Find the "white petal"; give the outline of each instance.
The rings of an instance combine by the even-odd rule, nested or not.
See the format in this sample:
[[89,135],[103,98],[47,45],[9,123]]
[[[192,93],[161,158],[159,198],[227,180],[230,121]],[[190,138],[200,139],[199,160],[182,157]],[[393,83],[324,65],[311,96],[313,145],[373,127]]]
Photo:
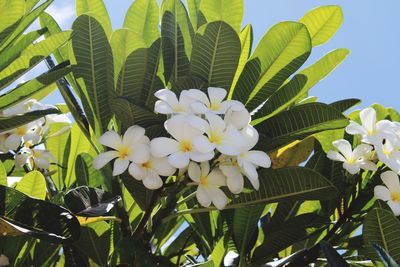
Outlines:
[[391,196],[389,189],[385,187],[380,185],[376,186],[375,186],[374,190],[374,194],[375,198],[380,199],[384,201],[387,201],[391,199],[390,194]]
[[393,212],[395,216],[399,216],[400,214],[400,203],[398,202],[396,202],[389,200],[387,203],[389,207],[390,207]]
[[199,114],[204,114],[208,112],[209,112],[209,110],[205,104],[200,102],[195,102],[191,104],[191,107],[194,112],[194,113]]
[[50,162],[47,160],[46,159],[34,158],[35,167],[41,169],[49,169],[50,167]]
[[162,187],[163,183],[163,182],[159,175],[152,171],[149,171],[147,176],[143,179],[143,183],[145,187],[151,190],[155,190]]
[[214,169],[208,174],[207,179],[209,183],[209,184],[217,186],[226,186],[227,184],[225,175],[223,174],[221,170],[217,169]]
[[335,151],[328,151],[327,156],[328,158],[332,160],[337,161],[345,162],[346,160],[341,154]]
[[219,116],[211,113],[207,113],[206,116],[207,119],[210,125],[210,129],[211,127],[212,131],[216,131],[221,132],[225,130],[226,126],[224,120]]
[[219,104],[223,101],[227,94],[227,91],[224,89],[223,88],[209,87],[208,90],[208,94],[210,101],[211,104]]
[[93,166],[95,169],[99,169],[103,168],[106,164],[115,158],[117,158],[119,155],[117,151],[106,151],[108,152],[100,153],[93,161]]
[[346,132],[351,135],[365,135],[367,133],[365,129],[360,125],[357,123],[353,121],[350,121],[350,123],[345,129]]
[[153,170],[158,174],[162,176],[169,176],[173,175],[176,171],[176,167],[175,169],[168,161],[168,158],[164,157],[162,158],[152,158],[151,161],[153,166],[152,167]]
[[373,162],[366,160],[364,161],[360,164],[362,169],[366,170],[375,171],[377,170],[377,167]]
[[375,109],[371,108],[366,108],[361,111],[359,115],[362,123],[362,126],[368,131],[372,132],[375,130],[376,120],[376,113]]
[[114,161],[113,174],[113,176],[116,176],[121,174],[128,168],[129,164],[129,159],[127,158],[124,159],[118,158]]
[[206,94],[200,90],[196,89],[191,89],[187,91],[189,92],[187,93],[191,96],[190,97],[199,101],[207,106],[211,105],[210,104],[209,100]]
[[247,161],[244,161],[242,167],[244,172],[249,179],[253,180],[258,179],[258,174],[255,166],[251,163]]
[[200,117],[193,116],[190,118],[190,122],[191,126],[192,126],[200,130],[204,133],[209,134],[211,130],[210,127],[209,123],[205,120],[200,118]]
[[201,162],[200,166],[201,170],[201,176],[207,177],[209,175],[210,171],[210,165],[208,161],[204,161],[206,162]]
[[16,167],[21,167],[25,164],[27,163],[28,158],[32,157],[31,156],[30,154],[26,153],[19,153],[15,155],[15,163]]
[[355,148],[353,152],[353,158],[356,159],[361,158],[359,157],[364,157],[373,150],[372,146],[365,144],[361,144]]
[[357,164],[349,164],[346,162],[344,162],[343,165],[344,169],[346,169],[349,173],[354,175],[355,174],[359,172],[360,170],[360,166]]
[[227,185],[229,189],[232,193],[236,194],[240,193],[243,189],[244,185],[244,182],[242,174],[240,172],[237,167],[233,166],[220,166],[220,168],[224,175],[226,176],[227,180]]
[[213,151],[208,153],[202,153],[198,151],[194,151],[190,153],[190,159],[197,162],[202,162],[210,160],[214,157],[214,153]]
[[158,90],[154,95],[159,99],[164,101],[168,104],[173,108],[179,105],[178,100],[176,94],[172,91],[168,89],[160,89],[162,90]]
[[132,162],[140,164],[143,163],[147,162],[150,158],[150,150],[149,145],[145,144],[136,144],[132,149],[132,151],[130,155],[129,156],[129,160],[133,161]]
[[208,153],[214,151],[215,147],[215,145],[209,141],[209,139],[205,136],[201,135],[196,137],[193,139],[193,144],[195,149],[202,153]]
[[216,208],[220,210],[224,209],[228,202],[228,200],[226,196],[222,190],[218,188],[214,187],[209,187],[208,189],[210,193],[211,199],[212,197],[212,202]]
[[271,161],[269,157],[265,152],[261,151],[254,150],[246,153],[245,154],[245,159],[250,162],[256,165],[256,166],[260,166],[265,168],[269,168],[271,165]]
[[352,154],[352,149],[351,145],[348,141],[344,139],[340,139],[333,142],[333,144],[341,153],[347,159],[351,158]]
[[204,207],[209,207],[211,203],[211,199],[207,191],[202,185],[198,186],[196,194],[196,197],[200,205],[202,205]]
[[259,139],[259,135],[257,131],[253,126],[249,125],[248,124],[241,132],[243,136],[244,136],[247,143],[247,150],[249,150],[254,147],[257,143]]
[[177,140],[181,140],[184,139],[184,133],[183,133],[185,125],[188,123],[187,118],[183,115],[176,115],[166,121],[164,125],[165,128],[171,136]]
[[191,178],[194,182],[199,183],[200,183],[201,172],[201,168],[200,167],[197,163],[193,162],[190,162],[189,165],[188,172],[189,178]]
[[183,168],[189,165],[189,154],[187,153],[181,152],[179,151],[172,154],[168,157],[168,162],[173,166],[176,168]]
[[126,131],[123,137],[122,143],[125,145],[129,145],[137,143],[144,137],[145,133],[145,129],[139,126],[130,126]]
[[245,109],[241,111],[236,111],[229,109],[226,113],[224,119],[227,125],[233,125],[235,128],[240,129],[244,128],[248,125],[251,120],[251,117],[249,112]]
[[11,134],[11,135],[7,137],[4,143],[4,146],[9,150],[17,150],[21,143],[21,137],[20,137],[16,134]]
[[161,100],[159,100],[155,102],[154,112],[161,114],[170,114],[174,113],[174,111],[171,107],[170,105],[165,102]]
[[147,171],[139,165],[134,163],[131,163],[128,170],[130,175],[136,179],[138,180],[142,180],[146,177],[147,173]]
[[381,174],[381,178],[384,183],[390,191],[400,191],[400,184],[398,175],[395,172],[391,171],[387,171]]
[[158,137],[160,138],[155,138],[151,140],[150,147],[151,154],[156,157],[164,157],[175,152],[179,151],[179,143],[175,140],[170,138],[162,137]]
[[114,131],[109,131],[105,133],[99,138],[99,143],[103,145],[114,149],[117,150],[121,147],[122,143],[121,136],[120,138],[119,134]]

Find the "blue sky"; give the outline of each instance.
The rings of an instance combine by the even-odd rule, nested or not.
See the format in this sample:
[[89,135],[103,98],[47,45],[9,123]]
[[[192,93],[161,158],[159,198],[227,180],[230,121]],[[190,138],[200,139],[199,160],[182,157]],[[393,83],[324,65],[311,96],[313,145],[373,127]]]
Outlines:
[[[400,68],[396,63],[400,62],[400,35],[398,15],[400,8],[400,1],[396,0],[375,1],[371,0],[339,0],[333,1],[319,0],[245,0],[245,11],[243,25],[250,23],[253,25],[255,45],[261,39],[263,35],[271,26],[280,21],[287,20],[297,20],[312,8],[323,5],[340,5],[344,13],[344,22],[335,36],[327,43],[314,49],[306,65],[311,64],[328,52],[336,48],[347,48],[351,50],[349,57],[329,76],[313,88],[309,94],[319,97],[320,101],[327,103],[346,98],[359,98],[363,100],[362,107],[375,103],[393,107],[400,110],[399,94],[400,88],[395,83],[400,72]],[[50,7],[49,12],[62,24],[63,28],[69,28],[75,16],[74,9],[74,0],[56,0],[54,5]],[[121,27],[126,11],[133,0],[104,0],[110,14],[114,30]],[[59,97],[53,96],[50,101],[60,101]]]

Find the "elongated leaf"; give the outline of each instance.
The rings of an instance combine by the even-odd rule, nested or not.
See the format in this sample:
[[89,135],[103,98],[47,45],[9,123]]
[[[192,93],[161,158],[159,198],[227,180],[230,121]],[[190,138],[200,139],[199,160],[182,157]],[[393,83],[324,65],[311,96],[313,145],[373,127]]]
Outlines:
[[317,46],[322,44],[328,41],[336,33],[340,26],[343,20],[343,14],[341,8],[338,6],[322,6],[314,9],[305,14],[299,21],[300,22],[306,25],[309,31],[312,38],[312,45]]
[[3,132],[13,129],[28,123],[39,119],[45,116],[45,115],[54,114],[58,114],[60,110],[52,108],[51,108],[49,109],[43,110],[39,110],[26,113],[22,115],[16,115],[8,117],[0,117],[0,133]]
[[71,71],[71,67],[66,67],[58,66],[57,68],[39,76],[15,88],[0,96],[0,111],[8,108],[24,100],[31,98],[38,99],[33,97],[38,95],[40,93],[44,93],[44,96],[52,92],[48,89],[55,89],[55,86],[50,87],[48,86],[55,83],[59,79]]
[[339,254],[328,242],[322,240],[320,243],[321,249],[327,259],[329,266],[334,267],[345,267],[350,266]]
[[376,244],[373,244],[373,248],[374,248],[377,254],[380,258],[386,267],[397,267],[399,266],[389,254],[380,246]]
[[142,182],[136,180],[136,179],[129,175],[121,175],[121,178],[124,185],[129,192],[132,196],[142,211],[145,211],[149,206],[154,192],[153,190],[149,190],[144,186]]
[[244,0],[201,0],[199,10],[204,17],[208,23],[216,21],[223,21],[232,27],[236,32],[240,32],[241,28],[241,25],[244,13]]
[[228,207],[242,207],[262,203],[272,203],[280,201],[307,200],[321,200],[334,198],[337,194],[336,188],[324,177],[313,170],[302,167],[289,167],[275,170],[267,169],[259,170],[260,190],[249,193],[243,193],[234,198],[232,202]]
[[232,84],[229,93],[228,98],[232,98],[233,91],[240,76],[250,55],[252,47],[253,41],[253,30],[251,24],[248,24],[242,31],[240,34],[241,50],[241,52],[238,64]]
[[191,57],[192,45],[192,40],[194,32],[184,5],[180,0],[164,0],[162,3],[161,14],[162,18],[161,25],[162,49],[164,68],[164,74],[166,82],[171,80],[173,83],[177,81],[179,77],[183,77],[189,73],[189,58]]
[[284,167],[292,166],[296,166],[303,162],[307,160],[312,152],[314,147],[314,137],[309,137],[301,141],[297,140],[275,151],[269,155],[271,159],[273,169],[278,169]]
[[330,106],[331,106],[340,111],[340,112],[344,112],[349,109],[361,103],[361,101],[360,99],[356,99],[352,98],[350,99],[346,99],[337,101],[330,104]]
[[8,185],[7,180],[7,173],[5,168],[3,162],[0,161],[0,185],[6,186]]
[[6,187],[0,185],[0,219],[6,220],[6,222],[10,228],[39,239],[45,239],[55,243],[76,241],[75,240],[79,237],[80,231],[78,219],[67,210],[61,207],[46,201],[31,198],[15,189]]
[[100,135],[107,130],[107,126],[111,118],[111,114],[109,102],[109,98],[114,92],[114,81],[113,58],[111,48],[106,35],[100,23],[95,18],[88,15],[82,15],[75,20],[72,27],[74,32],[72,39],[72,44],[77,64],[73,70],[75,77],[82,78],[89,101],[96,117],[94,122],[90,122],[96,134]]
[[247,108],[251,110],[255,109],[280,87],[282,83],[302,65],[309,56],[311,49],[311,42],[309,34],[306,27],[302,24],[294,22],[281,22],[272,27],[261,40],[251,57],[249,59],[238,81],[233,93],[233,98],[247,104]]
[[101,24],[108,38],[109,37],[110,37],[112,32],[112,28],[111,23],[109,16],[109,15],[105,6],[103,0],[77,0],[76,3],[76,8],[77,18],[81,15],[86,13],[90,13],[91,16],[95,17],[97,21]]
[[102,171],[94,169],[93,164],[93,158],[90,154],[86,153],[82,153],[77,156],[75,165],[75,169],[76,181],[78,186],[101,187],[101,186],[110,187],[110,177],[104,177]]
[[202,16],[199,11],[201,0],[186,0],[187,4],[189,13],[190,20],[192,24],[195,31],[201,26],[199,22],[203,19],[199,17]]
[[17,190],[33,198],[41,199],[44,200],[46,196],[46,183],[45,178],[41,172],[37,171],[31,171],[22,177],[22,178],[18,183],[16,187]]
[[366,246],[368,246],[368,256],[375,260],[379,260],[379,258],[372,249],[372,244],[376,244],[380,246],[391,255],[396,262],[400,262],[400,249],[399,251],[400,244],[400,240],[397,238],[400,234],[400,224],[399,220],[395,217],[391,211],[380,209],[375,208],[370,211],[367,215],[364,222],[363,233],[363,238]]
[[240,40],[236,32],[227,24],[223,22],[212,22],[201,27],[196,34],[193,45],[193,49],[190,67],[190,75],[208,82],[209,86],[225,88],[230,88],[235,74],[241,52],[241,47]]
[[124,22],[123,27],[131,30],[137,34],[142,37],[147,46],[149,46],[160,37],[160,33],[158,28],[159,18],[159,12],[158,5],[156,0],[137,0],[132,3],[126,14]]
[[[255,126],[257,130],[271,140],[271,142],[276,142],[289,143],[293,139],[301,137],[303,138],[309,135],[327,130],[343,128],[348,125],[348,120],[340,112],[326,104],[318,103],[311,103],[294,107],[288,111],[282,112],[260,123]],[[268,144],[259,144],[263,147],[267,148]]]
[[25,4],[23,0],[9,1],[5,0],[1,0],[0,3],[0,37],[2,37],[0,42],[4,40],[4,39],[7,35],[6,33],[10,32],[10,29],[12,29],[12,26],[16,24],[24,14],[25,8]]
[[116,196],[97,188],[92,188],[85,186],[81,186],[68,191],[65,195],[64,198],[65,205],[75,214],[81,216],[94,217],[106,215],[115,205],[117,203],[121,200],[121,196]]

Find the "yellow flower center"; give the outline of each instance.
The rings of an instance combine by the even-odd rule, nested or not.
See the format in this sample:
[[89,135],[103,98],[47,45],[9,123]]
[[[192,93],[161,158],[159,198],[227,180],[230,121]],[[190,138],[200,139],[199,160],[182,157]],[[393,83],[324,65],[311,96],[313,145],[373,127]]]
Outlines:
[[192,143],[192,142],[188,140],[184,140],[180,142],[180,150],[184,152],[188,152],[192,151],[193,148]]
[[17,128],[17,132],[16,130],[18,136],[22,136],[26,134],[27,132],[27,128],[25,127],[21,127]]
[[400,200],[400,193],[396,192],[391,192],[391,200],[395,202],[399,202]]
[[384,147],[382,152],[383,152],[384,155],[389,156],[392,154],[392,151]]
[[215,132],[212,132],[209,137],[209,141],[212,143],[217,144],[215,145],[220,145],[222,143],[223,137],[219,134]]
[[123,147],[118,151],[119,153],[119,158],[123,159],[127,157],[130,153],[130,149],[127,147]]
[[151,169],[153,164],[149,161],[147,162],[142,164],[142,167],[146,169]]
[[210,110],[215,111],[219,110],[220,109],[220,105],[215,103],[211,103],[210,108],[209,106]]
[[200,184],[206,186],[208,185],[208,181],[206,176],[201,176],[200,179]]
[[185,111],[183,107],[179,106],[177,106],[173,108],[174,112],[178,113],[183,112]]

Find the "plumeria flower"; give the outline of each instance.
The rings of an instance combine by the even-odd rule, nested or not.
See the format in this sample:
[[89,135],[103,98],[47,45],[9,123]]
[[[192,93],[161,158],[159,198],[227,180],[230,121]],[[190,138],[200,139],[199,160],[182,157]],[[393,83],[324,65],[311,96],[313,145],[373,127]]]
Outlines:
[[169,89],[161,89],[154,94],[159,100],[155,104],[155,112],[162,114],[173,114],[186,113],[190,114],[193,113],[191,109],[191,104],[196,100],[192,98],[186,89],[180,93],[179,100],[174,92]]
[[377,144],[381,143],[383,138],[393,135],[393,131],[394,125],[391,121],[383,120],[376,122],[376,113],[375,109],[371,108],[366,108],[361,111],[359,115],[361,120],[361,125],[354,121],[350,121],[350,124],[345,128],[346,132],[352,135],[362,135],[362,142],[373,144]]
[[339,152],[335,151],[328,151],[327,157],[332,160],[339,161],[343,162],[343,166],[350,174],[354,174],[358,173],[362,169],[376,171],[377,168],[375,164],[369,160],[370,155],[372,151],[372,146],[365,144],[361,144],[353,150],[351,144],[347,140],[341,139],[333,142],[333,145],[337,148]]
[[209,160],[213,158],[214,154],[213,152],[203,153],[199,151],[194,147],[193,140],[198,136],[202,135],[202,131],[192,126],[189,121],[193,118],[182,115],[176,115],[164,123],[165,128],[173,138],[161,137],[152,139],[150,146],[152,155],[156,157],[163,157],[168,156],[168,162],[176,168],[184,168],[189,165],[189,161],[192,160],[197,162],[201,162]]
[[207,121],[197,117],[191,118],[191,125],[192,125],[207,135],[207,136],[202,135],[196,136],[193,140],[194,147],[201,152],[206,153],[212,152],[216,148],[220,152],[224,154],[233,156],[239,154],[241,145],[242,147],[245,143],[245,140],[239,131],[235,127],[231,126],[227,127],[223,119],[217,115],[210,113],[205,114]]
[[222,172],[226,177],[226,181],[228,188],[233,194],[237,194],[242,192],[244,187],[244,178],[242,172],[242,170],[238,164],[236,159],[232,157],[228,157],[224,155],[222,155],[219,159],[218,161],[220,162],[219,167]]
[[105,146],[114,149],[100,154],[93,160],[93,165],[96,169],[100,169],[113,159],[115,159],[113,170],[113,175],[116,176],[122,174],[128,167],[131,161],[137,164],[141,164],[146,162],[150,159],[149,140],[145,135],[145,129],[139,126],[130,126],[122,137],[114,131],[109,131],[103,134],[99,139],[99,143]]
[[247,109],[243,106],[243,108],[239,108],[233,107],[228,109],[224,117],[225,123],[228,125],[233,125],[236,129],[240,130],[248,126],[251,120],[251,116]]
[[24,147],[15,155],[15,163],[16,167],[21,167],[29,162],[33,170],[34,169],[44,169],[48,170],[50,167],[50,162],[56,162],[55,158],[49,151],[40,149],[32,149]]
[[1,112],[0,113],[1,116],[11,116],[16,115],[23,114],[31,110],[33,105],[38,102],[34,99],[30,99],[30,100],[23,102],[18,103],[18,104],[11,107]]
[[226,204],[228,203],[228,199],[224,193],[219,187],[226,186],[226,178],[220,170],[214,168],[210,173],[210,166],[208,162],[203,162],[200,166],[196,163],[192,162],[189,165],[188,173],[190,178],[198,185],[196,193],[196,197],[198,201],[201,205],[205,207],[209,207],[212,202],[217,209],[221,210],[225,208]]
[[375,149],[377,154],[380,161],[384,163],[395,172],[400,173],[400,145],[397,140],[385,139],[385,140],[384,144],[375,145]]
[[17,150],[18,148],[21,144],[21,142],[27,142],[32,145],[32,144],[36,144],[40,141],[41,137],[39,133],[38,132],[38,128],[41,127],[37,124],[37,120],[36,122],[32,122],[14,129],[7,132],[7,137],[4,142],[4,146],[9,150]]
[[141,164],[131,163],[129,167],[129,174],[139,181],[143,181],[144,186],[149,189],[154,190],[162,187],[163,182],[160,176],[165,176],[167,177],[173,175],[177,169],[170,165],[167,158],[161,158],[152,157],[146,162]]
[[381,174],[381,178],[385,186],[379,185],[374,188],[374,196],[378,199],[380,199],[387,202],[388,206],[390,207],[396,217],[400,215],[400,185],[399,178],[395,172],[391,171],[387,171]]

